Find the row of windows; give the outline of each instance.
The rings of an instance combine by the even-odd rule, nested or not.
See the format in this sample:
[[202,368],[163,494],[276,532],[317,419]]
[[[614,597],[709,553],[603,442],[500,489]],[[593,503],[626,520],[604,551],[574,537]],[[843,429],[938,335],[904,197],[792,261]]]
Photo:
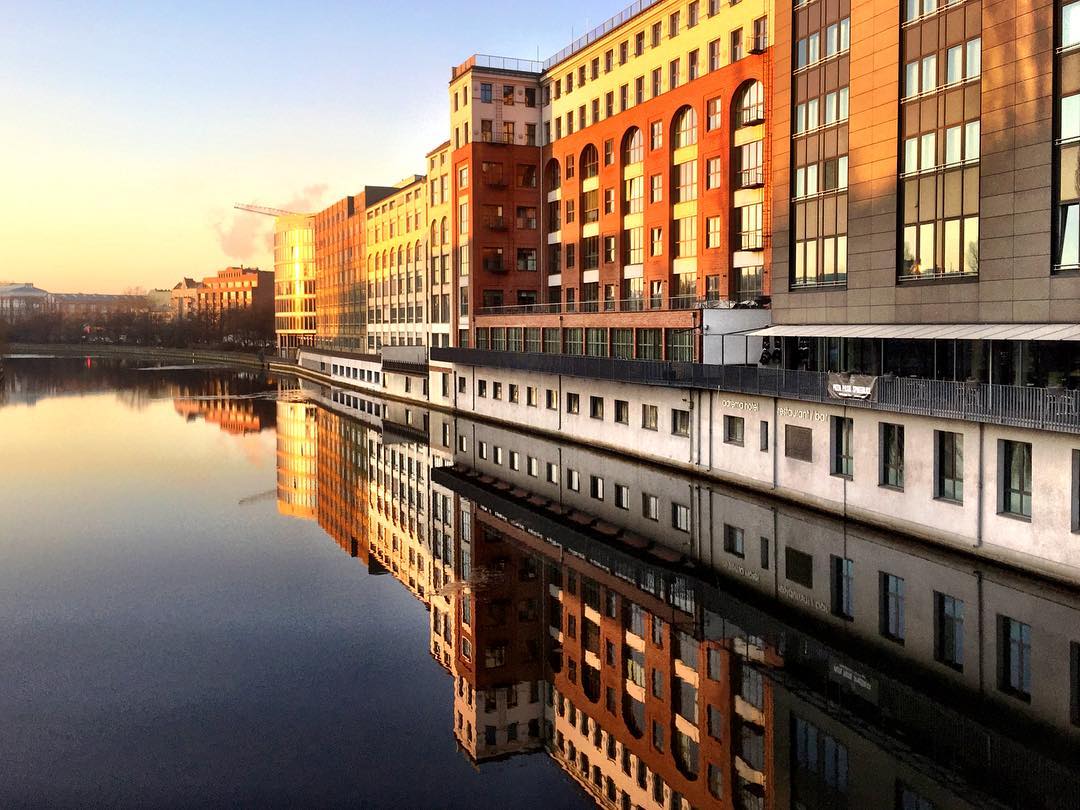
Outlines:
[[[997,620],[998,686],[1001,691],[1029,701],[1032,693],[1032,649],[1030,625],[1010,617],[999,614]],[[965,664],[965,602],[950,594],[934,591],[932,595],[933,634],[932,641],[934,659],[950,668],[963,672]],[[906,639],[906,579],[888,572],[878,571],[878,621],[880,635],[903,645]],[[830,559],[830,581],[831,609],[834,615],[847,620],[855,618],[854,593],[855,563],[850,559],[832,555]],[[812,555],[788,547],[785,558],[785,575],[788,580],[809,589],[813,588]],[[1070,681],[1073,723],[1080,723],[1077,710],[1080,685],[1074,672]],[[1073,641],[1071,651],[1074,661],[1079,644]]]
[[981,38],[973,38],[964,43],[948,48],[945,53],[944,76],[939,75],[938,54],[930,54],[906,63],[904,73],[903,95],[905,99],[933,92],[939,88],[979,77],[981,70]]
[[811,66],[822,60],[831,58],[850,49],[850,18],[845,18],[827,26],[822,37],[822,32],[815,32],[803,38],[797,40],[795,46],[795,66],[797,70]]
[[[1000,439],[998,443],[998,473],[997,510],[999,514],[1026,519],[1032,517],[1032,445],[1028,442]],[[949,502],[963,503],[963,434],[934,430],[933,498]],[[905,462],[904,425],[879,423],[878,485],[903,491],[905,486],[904,473]],[[832,475],[853,479],[855,473],[853,419],[834,416],[830,418],[830,471]],[[787,424],[786,429],[785,456],[801,461],[812,461],[812,428]],[[1080,487],[1074,483],[1072,498],[1077,499]]]
[[[563,79],[544,86],[544,106],[550,105],[552,93],[557,100],[564,93],[573,93],[576,82],[578,88],[584,87],[587,81],[597,81],[601,74],[601,57],[597,56],[567,72]],[[663,40],[663,21],[656,21],[646,30],[638,31],[633,38],[633,57],[644,56],[647,34],[651,48],[658,48]],[[753,21],[753,50],[760,51],[767,47],[767,18],[763,17]],[[730,52],[731,62],[737,61],[744,55],[742,41],[742,28],[730,33],[731,48]],[[669,14],[667,40],[678,36],[683,18],[680,10]],[[695,28],[698,23],[698,0],[693,0],[687,8],[685,29]],[[611,73],[615,66],[616,48],[607,49],[603,57],[603,74]],[[627,64],[631,51],[629,38],[618,45],[618,62],[620,66]],[[708,0],[709,18],[715,16],[721,5],[721,0]]]

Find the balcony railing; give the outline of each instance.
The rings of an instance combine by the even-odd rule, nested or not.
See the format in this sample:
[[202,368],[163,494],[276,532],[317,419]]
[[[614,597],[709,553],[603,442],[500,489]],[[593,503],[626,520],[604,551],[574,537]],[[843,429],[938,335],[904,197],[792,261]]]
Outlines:
[[756,188],[764,185],[764,171],[762,166],[739,170],[736,175],[737,188],[742,189]]
[[501,260],[486,259],[482,261],[483,270],[491,272],[506,272],[507,267]]
[[[630,298],[580,301],[573,307],[564,307],[559,302],[539,303],[526,305],[482,306],[477,314],[481,316],[512,315],[539,315],[578,311],[584,313],[602,310],[606,312],[630,312],[686,310],[695,309],[727,309],[734,308],[741,304],[747,308],[751,302],[727,299],[714,296],[693,296],[671,296],[669,307],[664,307],[661,300],[654,303],[650,298]],[[587,305],[592,307],[586,310]]]
[[763,231],[758,230],[752,231],[742,231],[737,233],[737,243],[740,250],[759,250],[763,249],[764,245]]
[[[755,366],[720,365],[537,353],[525,353],[456,348],[431,348],[432,360],[470,365],[557,374],[617,382],[705,389],[816,402],[838,402],[828,397],[826,372],[779,369]],[[872,400],[847,399],[844,404],[855,407],[1080,434],[1080,392],[1061,389],[901,378],[879,377]]]
[[504,217],[494,216],[492,217],[488,217],[485,221],[487,228],[494,231],[506,231],[508,228],[506,220]]

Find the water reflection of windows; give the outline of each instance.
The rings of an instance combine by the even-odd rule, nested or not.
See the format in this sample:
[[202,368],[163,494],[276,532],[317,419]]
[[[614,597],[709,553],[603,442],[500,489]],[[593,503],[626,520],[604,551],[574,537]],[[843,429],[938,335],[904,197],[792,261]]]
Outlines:
[[807,806],[842,806],[848,786],[848,751],[844,745],[806,720],[793,715],[792,722],[792,743],[793,785],[797,799]]
[[696,670],[698,665],[698,642],[693,636],[681,631],[675,631],[673,641],[675,658],[681,660],[688,668]]
[[740,721],[739,726],[739,739],[740,743],[739,754],[743,761],[755,771],[764,771],[764,730],[755,725]]
[[831,556],[831,584],[832,610],[833,614],[842,618],[853,619],[853,561],[849,559],[835,556]]
[[903,578],[884,572],[880,572],[880,631],[883,636],[902,644],[905,636],[905,582]]
[[935,617],[934,639],[935,659],[959,671],[963,671],[964,621],[964,602],[952,596],[934,591],[934,607]]
[[738,670],[739,676],[739,694],[750,705],[758,709],[764,709],[764,679],[761,672],[746,662],[740,662]]
[[[646,612],[641,606],[624,599],[624,611],[623,615],[624,625],[624,629],[641,638],[645,638],[645,620]],[[640,685],[644,686],[643,681]]]
[[935,810],[935,806],[933,802],[917,793],[909,787],[901,783],[897,783],[897,804],[898,810]]
[[1032,684],[1031,665],[1032,646],[1030,625],[1006,616],[998,616],[999,687],[1002,691],[1026,701],[1030,701]]

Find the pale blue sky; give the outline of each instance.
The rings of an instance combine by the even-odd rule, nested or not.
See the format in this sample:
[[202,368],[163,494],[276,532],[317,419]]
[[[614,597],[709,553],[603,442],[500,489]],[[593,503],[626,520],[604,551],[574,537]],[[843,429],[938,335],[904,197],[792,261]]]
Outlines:
[[476,52],[531,58],[550,56],[586,29],[621,10],[621,4],[487,2],[390,4],[370,1],[299,4],[280,2],[51,2],[47,0],[0,0],[0,233],[6,252],[0,279],[25,280],[56,291],[120,291],[131,286],[170,286],[183,275],[203,276],[231,262],[273,266],[263,238],[269,221],[253,221],[231,210],[233,202],[322,206],[368,184],[392,183],[413,172],[423,172],[423,154],[449,136],[446,90],[450,67]]

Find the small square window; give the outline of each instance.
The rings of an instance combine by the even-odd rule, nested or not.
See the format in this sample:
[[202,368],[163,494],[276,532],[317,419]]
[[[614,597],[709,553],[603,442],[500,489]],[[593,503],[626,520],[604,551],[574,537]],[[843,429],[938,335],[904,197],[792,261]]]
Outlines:
[[723,419],[724,433],[724,442],[730,444],[741,446],[744,444],[744,419],[741,417],[725,415]]
[[680,409],[672,409],[671,415],[672,423],[671,431],[673,435],[687,437],[690,435],[690,416],[689,411]]
[[654,430],[658,430],[658,406],[654,405],[642,404],[642,429]]

